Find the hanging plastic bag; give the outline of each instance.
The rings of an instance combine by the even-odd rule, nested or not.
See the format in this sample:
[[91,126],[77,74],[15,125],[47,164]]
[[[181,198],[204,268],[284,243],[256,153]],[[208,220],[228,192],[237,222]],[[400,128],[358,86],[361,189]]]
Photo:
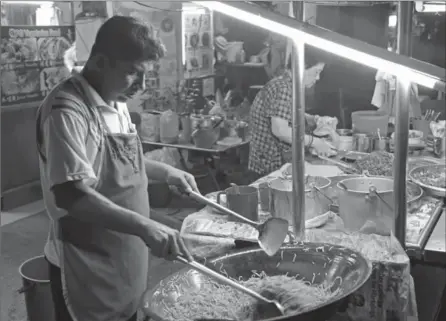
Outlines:
[[160,117],[160,139],[162,143],[171,144],[177,143],[179,134],[179,119],[178,114],[173,111],[169,110],[162,113]]
[[156,113],[147,112],[143,112],[142,114],[141,112],[141,123],[140,136],[143,141],[155,142],[159,142],[160,138],[160,115]]

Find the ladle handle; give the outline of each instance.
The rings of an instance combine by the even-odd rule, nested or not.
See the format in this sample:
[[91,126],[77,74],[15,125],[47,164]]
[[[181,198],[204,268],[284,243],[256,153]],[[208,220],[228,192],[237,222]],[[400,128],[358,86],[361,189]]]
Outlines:
[[332,159],[331,158],[319,155],[318,157],[322,160],[329,162],[340,167],[341,168],[343,168],[353,172],[356,172],[356,169],[349,165],[341,161],[339,161]]
[[383,203],[392,211],[393,211],[393,207],[384,200],[382,196],[381,196],[379,192],[378,193],[376,189],[373,185],[371,188],[370,186],[370,192],[376,195],[382,203]]
[[202,273],[227,285],[237,289],[240,291],[253,297],[260,301],[271,303],[271,301],[262,296],[256,292],[239,284],[239,283],[232,280],[213,270],[195,261],[189,261],[182,257],[178,255],[177,260],[192,267],[194,269]]
[[243,216],[219,204],[210,200],[207,198],[193,191],[188,191],[187,194],[199,202],[203,203],[223,212],[225,214],[234,216],[248,224],[253,226],[257,228],[260,224],[254,221],[250,220]]

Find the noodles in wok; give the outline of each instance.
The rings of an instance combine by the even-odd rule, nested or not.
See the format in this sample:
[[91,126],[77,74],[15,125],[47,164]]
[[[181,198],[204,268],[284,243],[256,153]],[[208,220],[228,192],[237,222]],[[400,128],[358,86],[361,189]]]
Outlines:
[[[201,284],[200,289],[194,290],[193,292],[185,293],[178,297],[174,306],[165,306],[165,311],[166,319],[170,321],[192,321],[198,319],[225,319],[241,321],[254,321],[260,319],[256,317],[256,300],[246,295],[231,287],[217,283],[211,279],[206,279],[205,283]],[[326,302],[335,296],[339,294],[338,291],[331,291],[327,286],[319,285],[313,285],[309,282],[285,275],[273,276],[268,276],[264,273],[260,274],[256,274],[246,281],[238,281],[243,285],[256,291],[268,298],[277,300],[284,306],[286,315],[291,315],[306,311],[315,306]]]

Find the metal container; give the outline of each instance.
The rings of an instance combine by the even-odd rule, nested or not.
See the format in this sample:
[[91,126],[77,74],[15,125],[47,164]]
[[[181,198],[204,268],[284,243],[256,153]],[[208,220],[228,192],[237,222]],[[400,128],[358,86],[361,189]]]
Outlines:
[[372,150],[375,151],[389,151],[389,140],[390,139],[381,137],[382,138],[376,137],[373,138]]
[[[291,208],[294,195],[292,188],[292,180],[280,178],[278,178],[269,182],[270,192],[270,212],[273,217],[277,217],[285,219],[292,225],[294,220],[292,208]],[[325,213],[329,210],[332,200],[326,196],[327,190],[331,183],[330,179],[316,176],[307,178],[315,180],[314,186],[306,186],[305,193],[305,220],[308,220]]]
[[354,134],[353,137],[353,151],[355,151],[365,153],[369,153],[372,151],[373,143],[373,138],[366,134]]
[[338,150],[343,151],[351,151],[353,148],[353,138],[350,134],[350,136],[339,136],[339,143]]
[[19,272],[22,278],[23,286],[19,291],[19,292],[24,294],[25,298],[26,308],[29,321],[55,321],[54,307],[49,277],[48,264],[44,256],[38,256],[25,261],[19,268]]
[[[247,280],[253,275],[253,271],[264,272],[269,276],[283,275],[296,276],[314,285],[333,284],[332,290],[341,289],[338,293],[327,301],[310,308],[307,311],[275,318],[276,321],[300,321],[329,320],[335,315],[337,311],[352,293],[356,293],[370,278],[372,271],[372,264],[359,253],[340,246],[329,244],[306,242],[301,242],[296,246],[282,247],[275,256],[270,257],[260,249],[241,250],[210,260],[205,263],[209,268],[219,271],[236,280]],[[192,295],[205,286],[209,278],[201,273],[186,267],[162,280],[154,287],[147,291],[143,299],[143,313],[152,320],[161,321],[172,320],[168,315],[167,307],[174,306],[183,295]],[[227,316],[216,316],[212,317],[208,314],[194,316],[194,319],[203,318],[232,320],[234,316],[229,312]],[[209,304],[219,304],[219,301],[215,301]],[[344,280],[341,282],[334,282],[337,280]]]
[[446,171],[446,165],[426,165],[422,166],[416,167],[410,171],[409,176],[412,181],[422,187],[429,194],[433,196],[439,197],[446,198],[446,188],[438,187],[429,185],[422,181],[422,176],[423,178],[424,173],[429,172],[437,174],[440,178]]
[[[379,230],[380,234],[387,234],[394,230],[394,211],[388,205],[393,206],[394,202],[393,179],[378,177],[359,177],[355,178],[350,178],[340,181],[337,185],[339,189],[338,201],[339,203],[339,215],[343,220],[346,228],[353,231],[363,231],[367,226],[374,225]],[[370,191],[371,186],[375,188],[379,194],[379,198]]]
[[433,138],[432,147],[433,153],[437,156],[441,158],[443,158],[445,157],[446,147],[446,137],[435,137]]

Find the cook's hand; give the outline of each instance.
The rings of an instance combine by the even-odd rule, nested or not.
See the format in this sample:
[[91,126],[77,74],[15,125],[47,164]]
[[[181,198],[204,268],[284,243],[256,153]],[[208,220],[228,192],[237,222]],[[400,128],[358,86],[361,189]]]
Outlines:
[[311,146],[312,150],[312,152],[319,156],[323,156],[328,157],[336,155],[336,148],[331,144],[323,139],[315,137]]
[[189,191],[193,191],[199,193],[200,193],[197,186],[194,176],[189,173],[172,167],[169,171],[168,169],[166,182],[170,185],[174,185],[176,186],[181,190],[183,190],[187,192]]
[[176,230],[159,223],[152,220],[145,227],[141,235],[143,240],[150,249],[153,255],[169,260],[175,260],[179,255],[190,261],[194,260],[192,256],[189,252],[179,232]]

